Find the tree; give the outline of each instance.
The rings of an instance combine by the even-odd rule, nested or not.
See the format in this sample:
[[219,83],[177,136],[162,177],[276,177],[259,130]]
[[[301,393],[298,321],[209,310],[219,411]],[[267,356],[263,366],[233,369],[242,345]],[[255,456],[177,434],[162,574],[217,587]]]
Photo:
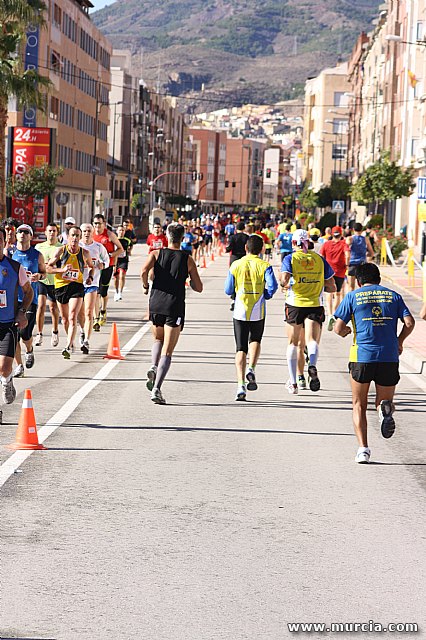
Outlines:
[[336,176],[331,179],[330,184],[324,187],[317,192],[318,198],[318,206],[322,208],[331,207],[334,200],[346,200],[350,190],[350,184],[347,178]]
[[316,193],[312,189],[311,185],[305,185],[302,191],[299,196],[299,201],[301,206],[305,209],[312,211],[318,206],[318,197]]
[[0,5],[0,217],[5,215],[5,137],[8,118],[8,101],[10,96],[16,96],[17,102],[19,108],[29,105],[41,110],[45,109],[45,95],[43,90],[50,86],[50,81],[34,70],[25,70],[23,62],[23,50],[26,40],[26,31],[29,25],[43,26],[45,24],[43,13],[46,9],[45,3],[41,0],[1,0]]
[[351,189],[350,193],[352,198],[361,204],[375,203],[375,213],[377,214],[379,205],[384,204],[385,206],[383,221],[383,227],[386,228],[386,206],[387,202],[401,198],[410,196],[414,191],[415,185],[412,167],[405,169],[399,166],[395,161],[391,161],[389,151],[385,151],[381,155],[380,159],[372,165],[370,165]]
[[34,200],[42,200],[47,196],[52,194],[56,187],[58,178],[64,173],[63,168],[54,168],[46,164],[39,167],[28,167],[26,172],[21,176],[11,176],[7,181],[7,196],[16,198],[21,201],[25,210],[25,222],[29,224],[33,224],[34,218]]

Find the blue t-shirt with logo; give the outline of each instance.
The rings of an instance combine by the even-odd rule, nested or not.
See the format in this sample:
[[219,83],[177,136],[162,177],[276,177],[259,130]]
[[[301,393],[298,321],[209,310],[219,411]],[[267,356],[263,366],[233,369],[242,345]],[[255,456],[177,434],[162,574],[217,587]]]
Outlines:
[[359,362],[363,363],[376,362],[399,362],[397,329],[398,319],[402,321],[405,316],[411,315],[401,295],[383,286],[376,284],[372,284],[360,288],[347,294],[333,315],[346,323],[352,320],[353,342],[350,353],[350,362]]
[[280,248],[280,253],[288,253],[292,252],[292,233],[288,232],[284,232],[286,233],[281,233],[278,238],[278,239],[281,243]]
[[183,239],[181,243],[181,248],[182,250],[192,252],[192,243],[195,242],[195,237],[191,232],[187,232],[186,234],[185,232]]

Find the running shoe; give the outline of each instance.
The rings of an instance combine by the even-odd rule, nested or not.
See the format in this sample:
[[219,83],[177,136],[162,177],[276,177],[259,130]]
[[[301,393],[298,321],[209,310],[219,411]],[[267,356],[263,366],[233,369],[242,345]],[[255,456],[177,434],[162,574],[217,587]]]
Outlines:
[[334,316],[331,316],[329,319],[327,326],[327,330],[331,332],[332,331],[333,331],[336,320]]
[[311,364],[308,368],[308,377],[310,390],[314,392],[318,391],[320,388],[320,381],[318,377],[318,374],[316,366],[312,365]]
[[89,343],[86,339],[81,346],[81,350],[83,353],[84,354],[89,354]]
[[102,326],[106,324],[107,318],[107,312],[105,311],[100,311],[99,322],[100,325]]
[[371,450],[367,447],[359,447],[359,448],[355,457],[355,461],[359,464],[368,464],[370,460]]
[[380,404],[378,408],[379,418],[379,422],[381,430],[382,435],[385,439],[389,439],[393,436],[395,429],[395,422],[392,414],[395,410],[395,405],[389,400],[383,400]]
[[42,333],[38,333],[35,339],[34,344],[36,346],[41,346],[43,342],[43,335]]
[[120,291],[118,294],[118,301],[121,301],[123,298],[122,294]]
[[298,385],[291,382],[291,380],[287,380],[289,381],[286,384],[286,388],[289,394],[297,395],[298,393]]
[[247,386],[247,390],[250,391],[256,391],[258,388],[254,371],[250,369],[246,375],[246,378],[248,382]]
[[307,389],[307,385],[306,380],[304,375],[300,375],[299,374],[297,383],[298,389],[302,390],[306,390]]
[[114,297],[114,301],[116,302],[120,300],[119,293],[117,292],[115,292]]
[[32,368],[34,364],[35,359],[34,356],[34,352],[32,351],[24,354],[25,366],[28,369]]
[[230,310],[233,311],[234,311],[235,306],[235,302],[232,302],[230,306]]
[[63,355],[64,359],[69,360],[71,357],[71,353],[69,348],[67,347],[65,348],[64,348],[62,352],[62,357]]
[[81,330],[80,333],[79,338],[79,342],[81,348],[84,345],[85,341],[85,334],[83,330]]
[[246,399],[246,389],[245,385],[241,385],[243,386],[239,386],[237,392],[235,399],[237,401],[245,401]]
[[13,376],[13,377],[22,378],[25,376],[25,372],[23,364],[18,364],[14,371]]
[[166,403],[166,401],[162,394],[161,390],[157,388],[153,388],[151,395],[151,399],[153,403],[163,405],[167,404]]
[[51,343],[52,347],[57,347],[59,343],[59,336],[58,332],[52,332]]
[[146,386],[149,391],[152,391],[154,387],[157,371],[157,367],[153,364],[150,369],[147,372],[147,379]]
[[13,384],[13,375],[8,378],[1,377],[2,397],[4,404],[9,404],[13,403],[16,398],[16,390]]
[[98,332],[100,331],[100,319],[96,317],[93,326],[93,331]]

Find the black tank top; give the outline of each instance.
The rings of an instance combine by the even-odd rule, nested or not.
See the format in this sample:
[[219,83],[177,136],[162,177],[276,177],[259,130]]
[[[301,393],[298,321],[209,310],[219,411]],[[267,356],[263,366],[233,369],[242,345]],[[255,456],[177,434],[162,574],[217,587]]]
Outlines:
[[154,313],[176,317],[184,317],[185,313],[185,283],[188,276],[188,254],[184,251],[165,248],[160,250],[154,268],[154,279],[151,291],[149,306],[150,313]]

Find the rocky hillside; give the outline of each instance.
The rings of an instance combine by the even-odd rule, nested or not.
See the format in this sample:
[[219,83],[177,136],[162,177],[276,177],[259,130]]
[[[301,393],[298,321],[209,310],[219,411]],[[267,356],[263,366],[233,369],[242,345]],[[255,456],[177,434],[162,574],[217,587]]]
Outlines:
[[137,68],[142,62],[144,79],[150,84],[158,85],[178,95],[185,95],[197,108],[203,110],[247,102],[269,102],[292,97],[301,93],[306,78],[316,74],[325,66],[332,65],[349,53],[360,31],[372,29],[371,21],[377,14],[381,0],[263,0],[157,0],[120,0],[91,16],[95,23],[112,41],[117,48],[130,48],[134,54]]

